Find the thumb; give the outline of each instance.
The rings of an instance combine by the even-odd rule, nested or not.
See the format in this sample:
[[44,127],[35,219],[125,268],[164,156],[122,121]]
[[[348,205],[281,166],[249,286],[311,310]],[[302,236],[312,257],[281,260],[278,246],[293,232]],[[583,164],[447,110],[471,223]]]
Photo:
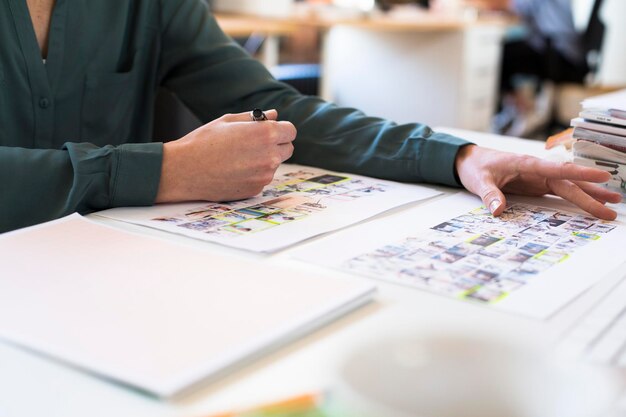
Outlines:
[[481,198],[485,206],[494,216],[498,216],[502,214],[506,207],[506,198],[502,192],[491,179],[490,179],[483,184],[481,191],[479,195]]

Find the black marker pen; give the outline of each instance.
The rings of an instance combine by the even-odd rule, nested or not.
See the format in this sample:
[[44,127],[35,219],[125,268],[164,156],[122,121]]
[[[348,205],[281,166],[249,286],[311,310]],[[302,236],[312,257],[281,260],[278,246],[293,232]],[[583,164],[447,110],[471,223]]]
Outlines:
[[268,120],[267,116],[266,115],[261,109],[255,108],[251,113],[251,117],[253,121],[264,121]]

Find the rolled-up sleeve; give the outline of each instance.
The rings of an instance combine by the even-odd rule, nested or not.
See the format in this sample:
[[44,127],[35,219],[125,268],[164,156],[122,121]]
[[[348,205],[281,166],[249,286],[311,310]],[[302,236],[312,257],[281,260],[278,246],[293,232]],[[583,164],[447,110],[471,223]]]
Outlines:
[[162,156],[162,143],[153,143],[98,147],[88,143],[66,143],[62,150],[27,149],[16,147],[0,147],[0,232],[11,230],[50,220],[75,212],[86,213],[115,206],[149,205],[154,203],[160,179]]

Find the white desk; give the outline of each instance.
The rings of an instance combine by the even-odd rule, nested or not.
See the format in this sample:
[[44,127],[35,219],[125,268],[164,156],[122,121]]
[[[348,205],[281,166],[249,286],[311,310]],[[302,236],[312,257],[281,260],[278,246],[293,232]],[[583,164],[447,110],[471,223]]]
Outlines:
[[[161,402],[5,344],[0,343],[0,417],[26,417],[35,416],[58,417],[175,417],[205,416],[211,413],[252,405],[327,387],[332,383],[334,365],[354,348],[367,340],[391,333],[396,329],[411,329],[416,332],[441,326],[472,326],[488,333],[514,337],[539,338],[551,343],[557,342],[562,334],[626,272],[626,264],[612,276],[608,277],[551,319],[544,322],[506,314],[471,304],[378,281],[379,292],[376,302],[276,352],[181,400],[170,403]],[[215,245],[128,225],[122,227],[174,240],[212,252],[230,252],[271,264],[280,264],[324,274],[342,275],[357,281],[367,278],[354,277],[299,263],[288,258],[289,250],[269,258],[235,251]],[[484,145],[505,150],[524,149],[528,154],[543,154],[541,143],[454,130],[447,130]],[[448,194],[458,190],[446,189]]]

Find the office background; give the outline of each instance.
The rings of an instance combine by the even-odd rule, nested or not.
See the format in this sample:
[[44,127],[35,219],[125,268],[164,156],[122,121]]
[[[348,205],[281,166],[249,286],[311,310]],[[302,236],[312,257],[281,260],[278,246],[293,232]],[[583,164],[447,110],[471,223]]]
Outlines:
[[[522,110],[514,109],[512,115],[502,111],[504,97],[499,90],[504,44],[529,35],[523,21],[510,14],[492,10],[475,1],[382,1],[354,0],[320,1],[267,0],[260,9],[257,2],[243,0],[209,1],[222,26],[247,50],[264,62],[277,78],[290,84],[305,94],[319,95],[342,106],[356,107],[374,116],[384,117],[400,123],[418,121],[434,126],[447,126],[544,140],[547,136],[565,128],[579,110],[579,102],[585,97],[626,87],[626,57],[621,51],[626,32],[619,16],[626,16],[626,3],[619,0],[572,0],[572,12],[576,29],[583,35],[593,23],[593,8],[596,3],[602,4],[598,16],[603,29],[594,39],[593,51],[588,56],[594,63],[591,73],[581,82],[564,82],[546,86],[531,77],[519,79],[519,95],[525,102]],[[163,91],[157,105],[155,136],[160,140],[174,139],[198,126],[199,122],[172,96]],[[510,128],[514,120],[524,127]],[[157,117],[166,114],[174,117]]]

